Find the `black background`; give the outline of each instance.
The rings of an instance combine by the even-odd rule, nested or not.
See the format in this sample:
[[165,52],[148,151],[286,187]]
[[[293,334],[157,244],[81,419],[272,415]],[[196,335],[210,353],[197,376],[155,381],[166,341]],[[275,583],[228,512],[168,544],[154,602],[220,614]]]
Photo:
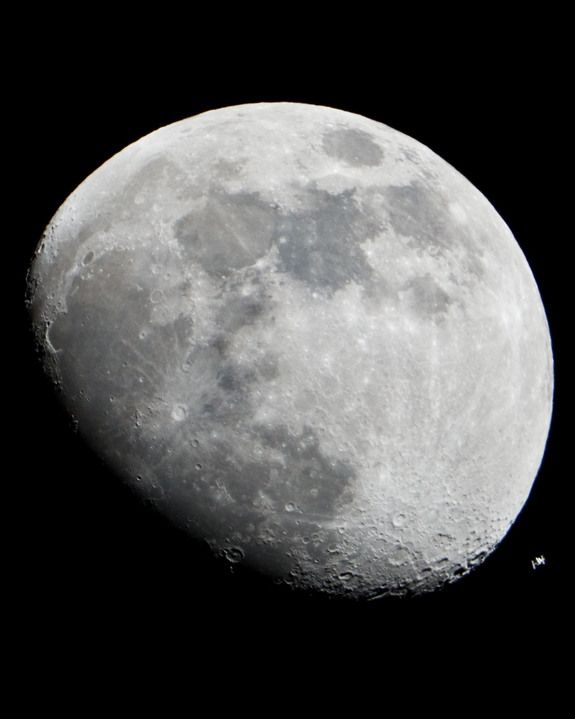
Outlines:
[[[176,19],[144,28],[136,18],[116,28],[115,20],[88,34],[92,19],[22,49],[19,65],[10,76],[12,143],[17,157],[11,177],[14,192],[9,214],[18,220],[9,242],[16,254],[8,273],[15,284],[18,354],[11,394],[15,400],[10,475],[19,497],[7,510],[16,526],[11,535],[22,608],[36,636],[85,647],[89,639],[106,636],[113,645],[128,633],[146,638],[162,636],[205,646],[210,636],[226,648],[239,632],[252,638],[242,645],[247,656],[269,642],[294,655],[306,654],[310,636],[345,642],[354,637],[373,648],[405,636],[407,646],[427,644],[428,632],[440,632],[447,642],[479,644],[486,626],[510,626],[531,640],[561,633],[567,587],[566,487],[573,471],[566,470],[568,293],[565,170],[568,150],[567,77],[560,21],[532,17],[528,26],[501,26],[497,16],[472,40],[463,30],[474,23],[473,17],[440,35],[428,34],[423,20],[416,35],[411,25],[376,22],[371,15],[354,24],[309,26],[303,16],[278,33],[283,20],[259,17],[250,35],[226,13],[227,37],[220,35],[217,21],[181,23]],[[259,101],[293,101],[327,105],[371,117],[418,139],[453,165],[485,194],[510,226],[535,275],[548,316],[555,358],[555,400],[553,421],[543,463],[527,504],[499,548],[479,569],[444,592],[418,600],[357,605],[319,602],[283,594],[250,577],[222,575],[195,547],[106,472],[74,436],[37,368],[24,309],[25,272],[40,235],[59,205],[86,176],[125,145],[166,124],[217,107]],[[543,554],[546,564],[534,570],[531,562]]]

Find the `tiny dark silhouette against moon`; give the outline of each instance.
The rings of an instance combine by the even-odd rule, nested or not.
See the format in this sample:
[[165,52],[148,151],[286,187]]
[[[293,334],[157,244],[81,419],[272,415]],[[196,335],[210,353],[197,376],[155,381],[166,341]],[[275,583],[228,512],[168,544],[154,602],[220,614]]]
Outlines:
[[365,117],[326,107],[292,103],[260,103],[215,110],[169,125],[129,145],[89,176],[58,209],[38,246],[29,275],[27,303],[45,368],[83,437],[114,473],[230,566],[245,566],[274,581],[317,594],[364,599],[430,592],[466,574],[498,545],[526,502],[543,456],[552,411],[553,363],[547,320],[534,277],[513,234],[488,200],[455,169],[415,139]]

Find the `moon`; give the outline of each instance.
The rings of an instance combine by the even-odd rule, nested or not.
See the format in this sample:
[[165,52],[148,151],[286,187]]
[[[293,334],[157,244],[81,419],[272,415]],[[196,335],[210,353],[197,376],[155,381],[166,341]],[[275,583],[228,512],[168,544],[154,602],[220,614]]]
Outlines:
[[495,549],[524,506],[542,460],[552,412],[553,363],[548,324],[535,279],[511,231],[488,200],[454,168],[421,143],[381,123],[338,109],[297,103],[258,103],[217,109],[165,126],[123,149],[90,175],[57,210],[38,246],[29,273],[27,303],[44,366],[81,435],[116,474],[227,565],[251,569],[277,583],[314,594],[359,599],[420,594],[436,590],[468,573]]

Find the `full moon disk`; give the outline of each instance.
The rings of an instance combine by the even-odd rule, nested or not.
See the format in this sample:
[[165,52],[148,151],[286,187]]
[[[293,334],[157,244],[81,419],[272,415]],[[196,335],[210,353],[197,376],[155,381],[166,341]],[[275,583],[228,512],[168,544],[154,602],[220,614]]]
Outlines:
[[549,329],[534,277],[512,233],[490,203],[462,175],[422,144],[380,123],[341,110],[303,104],[273,103],[227,107],[171,124],[126,147],[89,176],[62,205],[46,229],[30,270],[28,304],[46,368],[83,436],[115,472],[193,536],[208,543],[216,556],[297,588],[330,595],[363,598],[431,591],[471,570],[499,543],[525,503],[542,459],[551,416],[553,375]]

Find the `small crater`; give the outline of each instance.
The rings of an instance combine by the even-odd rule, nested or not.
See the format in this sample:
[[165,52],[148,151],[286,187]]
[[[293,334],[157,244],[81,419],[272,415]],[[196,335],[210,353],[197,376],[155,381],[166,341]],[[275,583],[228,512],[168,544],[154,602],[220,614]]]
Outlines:
[[158,289],[154,289],[151,293],[150,296],[150,300],[152,304],[157,304],[161,303],[164,299],[164,294],[162,290]]
[[86,265],[90,264],[94,258],[94,253],[91,251],[84,256],[83,260],[83,264]]
[[245,556],[244,552],[241,548],[236,546],[225,548],[224,552],[224,556],[226,560],[233,564],[239,563],[243,560]]
[[177,422],[181,422],[185,419],[187,415],[187,411],[185,407],[181,405],[178,405],[173,408],[171,415],[173,420]]
[[397,528],[400,528],[404,526],[406,522],[406,516],[402,513],[398,513],[393,517],[392,522],[393,526]]
[[392,555],[389,560],[390,564],[394,566],[402,566],[406,564],[410,561],[411,554],[408,548],[405,546],[398,544],[394,549]]
[[352,580],[354,576],[353,572],[346,571],[339,574],[339,578],[342,582],[346,582],[346,583]]

